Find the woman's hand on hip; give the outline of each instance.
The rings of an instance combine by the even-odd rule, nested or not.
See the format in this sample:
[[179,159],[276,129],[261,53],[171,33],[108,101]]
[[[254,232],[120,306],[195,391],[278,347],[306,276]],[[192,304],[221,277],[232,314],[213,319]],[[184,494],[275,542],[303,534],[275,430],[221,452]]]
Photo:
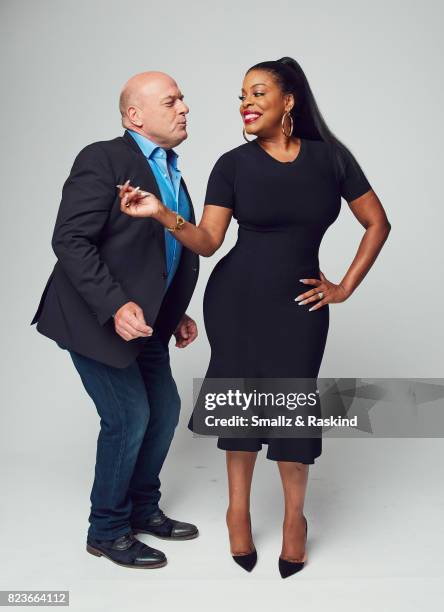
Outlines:
[[306,284],[312,285],[315,287],[297,296],[295,299],[299,306],[309,304],[315,301],[315,305],[308,309],[311,311],[316,310],[329,303],[339,303],[345,301],[349,296],[349,295],[345,288],[340,284],[336,285],[328,280],[320,270],[321,280],[315,278],[299,279]]
[[133,188],[128,181],[123,185],[116,185],[119,189],[120,207],[121,212],[133,217],[155,217],[160,211],[163,205],[157,197],[153,194],[139,189],[139,187]]

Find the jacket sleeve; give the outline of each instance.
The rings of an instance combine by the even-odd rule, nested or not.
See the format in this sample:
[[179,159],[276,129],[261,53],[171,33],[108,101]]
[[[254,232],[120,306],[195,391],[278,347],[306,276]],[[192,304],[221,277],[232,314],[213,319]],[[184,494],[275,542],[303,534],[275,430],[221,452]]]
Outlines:
[[98,246],[116,195],[114,175],[106,154],[100,144],[94,143],[85,147],[76,157],[69,176],[63,186],[62,197],[52,238],[52,247],[64,271],[74,287],[87,303],[101,326],[123,305],[130,301],[119,283],[113,278],[107,265],[101,258]]

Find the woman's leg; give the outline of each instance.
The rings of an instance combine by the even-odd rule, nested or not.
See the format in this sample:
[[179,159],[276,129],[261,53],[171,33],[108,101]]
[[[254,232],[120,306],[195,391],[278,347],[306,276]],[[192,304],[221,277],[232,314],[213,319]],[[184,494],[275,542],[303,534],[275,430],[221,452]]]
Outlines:
[[309,470],[309,465],[304,463],[296,462],[279,461],[278,466],[283,486],[285,502],[285,513],[283,527],[283,539],[281,557],[284,559],[295,562],[300,562],[304,560],[305,546],[305,523],[303,511]]
[[255,462],[257,457],[257,452],[243,451],[226,451],[226,458],[229,492],[229,504],[226,517],[230,540],[231,554],[236,555],[248,554],[255,548],[251,538],[250,517],[250,497],[251,485]]

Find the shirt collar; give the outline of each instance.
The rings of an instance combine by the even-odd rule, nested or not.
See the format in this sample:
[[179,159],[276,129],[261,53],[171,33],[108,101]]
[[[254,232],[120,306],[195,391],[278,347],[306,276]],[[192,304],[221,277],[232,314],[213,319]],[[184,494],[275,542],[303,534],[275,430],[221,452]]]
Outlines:
[[149,139],[145,136],[137,132],[128,129],[128,131],[137,143],[145,156],[145,157],[150,158],[164,158],[166,157],[173,167],[177,170],[177,163],[178,153],[172,149],[166,150],[162,148],[158,145]]

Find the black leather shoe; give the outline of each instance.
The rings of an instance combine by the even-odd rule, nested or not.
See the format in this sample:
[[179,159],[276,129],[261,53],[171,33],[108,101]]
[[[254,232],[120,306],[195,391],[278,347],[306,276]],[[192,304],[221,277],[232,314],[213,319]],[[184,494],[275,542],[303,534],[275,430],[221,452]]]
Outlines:
[[[304,555],[304,561],[298,562],[293,562],[279,557],[279,571],[282,578],[286,578],[302,570],[305,564],[306,560],[306,555]],[[307,543],[308,528],[307,520],[304,516],[305,524],[305,539]]]
[[113,562],[124,567],[149,569],[162,567],[167,564],[167,559],[163,552],[148,546],[134,537],[131,532],[113,540],[98,540],[88,537],[86,549],[91,554],[98,557],[103,556]]
[[199,535],[197,527],[192,524],[175,520],[168,517],[160,509],[141,524],[139,525],[132,524],[133,533],[143,533],[153,535],[159,538],[167,540],[187,540],[195,538]]

